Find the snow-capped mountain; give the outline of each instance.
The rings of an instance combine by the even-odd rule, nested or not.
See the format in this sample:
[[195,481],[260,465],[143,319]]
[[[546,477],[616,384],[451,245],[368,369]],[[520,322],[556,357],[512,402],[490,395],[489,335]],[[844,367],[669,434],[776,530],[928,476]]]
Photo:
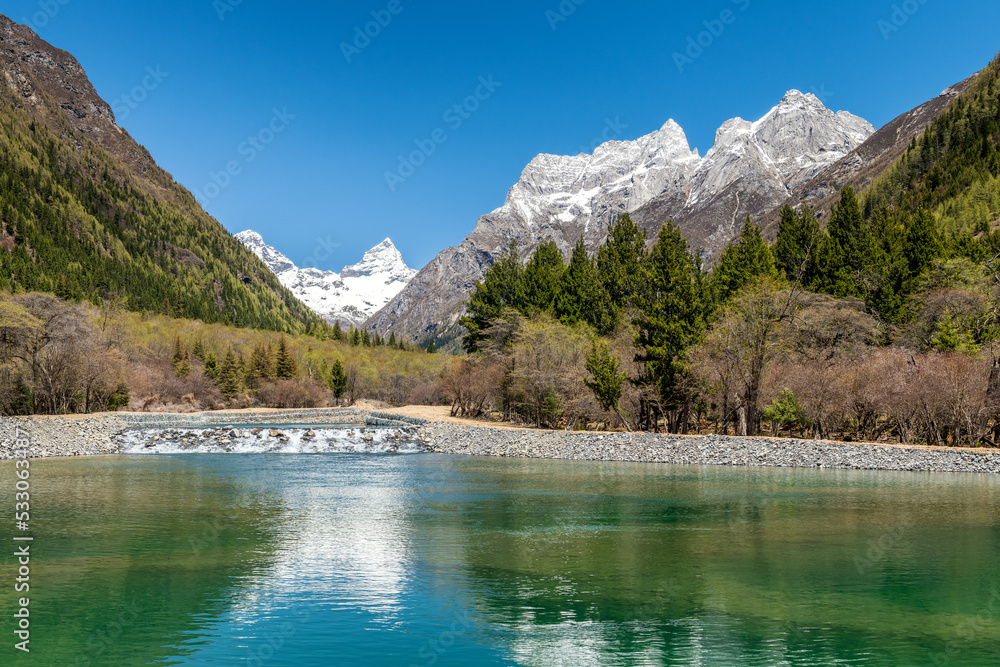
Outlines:
[[371,328],[415,338],[438,335],[456,325],[469,291],[513,238],[517,240],[523,260],[544,240],[552,238],[567,256],[581,235],[592,252],[603,242],[610,222],[626,211],[652,235],[667,218],[680,225],[691,245],[700,248],[709,259],[725,247],[747,215],[761,216],[785,201],[793,190],[858,147],[876,131],[870,123],[847,112],[831,112],[814,95],[792,90],[756,123],[732,118],[718,130],[713,148],[703,157],[691,148],[682,127],[671,120],[655,132],[632,141],[611,141],[597,147],[593,153],[573,156],[539,155],[527,165],[500,208],[479,218],[476,228],[459,246],[443,251],[366,324]]
[[248,230],[235,235],[236,239],[253,252],[276,274],[282,284],[309,308],[331,323],[339,321],[344,328],[350,325],[359,326],[401,291],[417,272],[406,265],[400,253],[388,238],[367,252],[359,263],[346,267],[339,273],[311,268],[300,269],[290,259],[274,248],[266,244],[259,233]]

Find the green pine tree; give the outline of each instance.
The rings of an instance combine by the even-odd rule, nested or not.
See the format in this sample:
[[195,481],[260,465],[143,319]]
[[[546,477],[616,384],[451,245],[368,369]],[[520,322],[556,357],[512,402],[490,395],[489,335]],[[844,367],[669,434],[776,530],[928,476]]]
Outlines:
[[607,239],[598,250],[596,259],[597,269],[602,285],[602,307],[606,314],[606,321],[602,321],[598,331],[603,334],[612,332],[621,320],[626,309],[633,304],[639,288],[642,263],[646,255],[647,237],[632,220],[629,214],[625,212],[610,226]]
[[175,365],[175,372],[178,377],[182,378],[186,378],[190,376],[192,368],[189,353],[185,352],[183,357],[179,364]]
[[564,258],[553,240],[548,240],[539,245],[525,267],[522,278],[524,287],[524,295],[525,301],[523,314],[529,316],[541,312],[548,312],[552,310],[557,291],[558,284],[565,270]]
[[619,409],[619,404],[627,378],[627,374],[621,371],[619,359],[610,352],[608,345],[605,341],[595,341],[591,351],[587,357],[585,367],[593,379],[584,379],[585,385],[592,390],[596,399],[603,409],[613,411],[618,415],[626,429],[631,431],[630,425]]
[[296,377],[298,373],[298,369],[296,361],[288,348],[287,342],[284,336],[281,336],[275,358],[276,375],[278,379],[291,379]]
[[172,356],[172,363],[175,375],[178,377],[185,378],[190,376],[191,370],[190,356],[188,352],[182,348],[180,337],[178,335],[175,340],[174,352]]
[[467,304],[467,314],[459,321],[468,333],[463,339],[463,347],[470,354],[478,351],[486,330],[509,309],[524,311],[525,307],[523,268],[520,262],[516,241],[512,240],[507,251],[497,259],[496,263],[488,269],[482,281],[477,281]]
[[819,267],[817,261],[819,250],[825,236],[811,207],[805,207],[802,213],[796,213],[791,207],[786,205],[781,212],[778,232],[774,246],[771,248],[776,267],[789,282],[796,282],[800,285],[808,288],[814,284],[818,276]]
[[179,335],[175,337],[173,354],[171,359],[172,363],[175,367],[182,361],[184,356],[184,352],[181,340]]
[[216,355],[212,352],[208,352],[206,355],[204,360],[203,373],[214,380],[217,380],[219,376],[219,369]]
[[276,379],[275,359],[273,350],[269,344],[257,343],[251,353],[250,358],[245,370],[245,383],[250,390],[258,390],[262,383]]
[[569,265],[562,275],[556,290],[553,310],[555,315],[563,324],[572,325],[580,321],[585,321],[601,333],[606,334],[610,333],[608,319],[601,296],[601,284],[594,259],[589,256],[582,236],[574,248]]
[[828,242],[821,252],[827,276],[825,290],[837,296],[865,296],[865,278],[875,265],[875,242],[869,226],[866,222],[854,189],[848,186],[842,190],[839,204],[834,207],[828,229]]
[[935,332],[931,340],[931,348],[943,352],[962,352],[972,354],[978,353],[978,349],[969,333],[961,329],[954,320],[951,312],[946,310],[938,322]]
[[332,364],[328,378],[328,385],[339,405],[340,401],[347,389],[348,383],[348,378],[342,361],[337,357]]
[[754,279],[763,276],[777,279],[777,269],[770,249],[763,239],[760,228],[748,215],[737,240],[728,246],[721,257],[719,263],[713,271],[710,283],[716,305],[722,305],[733,295]]
[[230,398],[235,397],[241,391],[241,385],[240,381],[241,369],[237,358],[231,348],[227,353],[219,369],[218,378],[218,387],[223,396]]
[[[657,388],[663,407],[668,410],[676,409],[685,396],[679,385],[685,371],[685,358],[688,348],[697,341],[704,329],[703,308],[699,278],[698,260],[689,250],[679,228],[670,222],[661,227],[656,244],[644,262],[642,274],[643,286],[636,299],[641,314],[636,322],[638,330],[636,341],[639,352],[635,360],[645,363],[646,369],[643,377],[637,379],[640,383]],[[645,415],[646,421],[655,426],[657,412]]]
[[913,293],[916,282],[933,261],[943,256],[944,250],[938,236],[933,216],[922,207],[913,218],[906,231],[903,242],[903,254],[905,258],[907,271],[907,277],[905,289],[907,293]]

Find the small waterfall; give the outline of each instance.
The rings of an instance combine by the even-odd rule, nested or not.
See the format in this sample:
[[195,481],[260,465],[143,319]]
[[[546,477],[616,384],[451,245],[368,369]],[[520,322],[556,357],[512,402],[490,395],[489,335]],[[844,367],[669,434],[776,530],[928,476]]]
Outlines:
[[301,427],[285,428],[277,425],[255,427],[129,429],[116,436],[125,454],[231,453],[235,454],[268,453],[305,454],[318,453],[361,453],[368,454],[391,453],[419,453],[429,451],[413,431],[401,429],[352,427],[332,428]]

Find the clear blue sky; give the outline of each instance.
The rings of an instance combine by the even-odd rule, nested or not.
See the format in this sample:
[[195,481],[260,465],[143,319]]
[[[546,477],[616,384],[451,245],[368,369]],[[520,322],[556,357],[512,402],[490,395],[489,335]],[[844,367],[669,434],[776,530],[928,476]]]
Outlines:
[[[19,23],[29,21],[42,37],[79,58],[100,94],[117,109],[120,123],[183,185],[201,192],[203,204],[231,233],[252,227],[299,264],[337,270],[389,235],[410,265],[418,268],[471,231],[478,216],[498,207],[526,164],[538,153],[576,154],[603,135],[632,140],[675,118],[703,154],[710,148],[716,128],[729,117],[758,118],[790,88],[816,92],[831,108],[848,110],[880,126],[987,64],[1000,48],[1000,5],[988,0],[847,1],[818,3],[741,0],[619,3],[607,0],[439,2],[424,0],[354,0],[280,3],[263,0],[101,0],[7,0],[0,11]],[[417,139],[434,152],[391,192],[384,173],[399,169],[399,155],[417,151]],[[387,26],[367,26],[376,36],[345,55],[342,45],[377,17]],[[225,188],[204,187],[232,161],[237,172]],[[675,56],[699,38],[706,47],[678,68]],[[483,100],[468,100],[473,112],[444,113],[478,92]],[[274,119],[274,108],[295,118]]]

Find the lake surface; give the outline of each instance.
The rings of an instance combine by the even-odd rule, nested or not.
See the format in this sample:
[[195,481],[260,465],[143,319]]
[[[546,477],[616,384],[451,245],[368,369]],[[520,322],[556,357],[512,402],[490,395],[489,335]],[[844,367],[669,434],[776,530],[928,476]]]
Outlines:
[[[167,665],[184,664],[424,666],[533,665],[1000,665],[1000,479],[986,476],[690,467],[579,462],[469,459],[455,456],[339,455],[159,455],[32,462],[31,655],[14,651],[12,577],[4,577],[0,665]],[[13,505],[13,463],[0,462],[4,503]],[[14,573],[11,547],[4,549],[4,572]]]

